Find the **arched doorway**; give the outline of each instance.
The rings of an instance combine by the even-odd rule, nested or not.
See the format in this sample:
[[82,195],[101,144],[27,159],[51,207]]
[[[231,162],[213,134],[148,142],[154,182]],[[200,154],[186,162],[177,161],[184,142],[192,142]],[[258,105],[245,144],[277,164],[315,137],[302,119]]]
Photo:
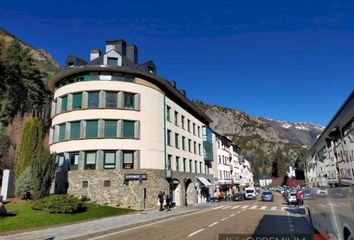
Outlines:
[[172,182],[172,198],[174,202],[176,205],[177,206],[181,206],[181,185],[179,180],[177,179],[173,179]]
[[189,186],[190,185],[191,185],[192,180],[190,179],[185,179],[183,180],[184,182],[184,206],[188,206],[188,194],[187,190]]

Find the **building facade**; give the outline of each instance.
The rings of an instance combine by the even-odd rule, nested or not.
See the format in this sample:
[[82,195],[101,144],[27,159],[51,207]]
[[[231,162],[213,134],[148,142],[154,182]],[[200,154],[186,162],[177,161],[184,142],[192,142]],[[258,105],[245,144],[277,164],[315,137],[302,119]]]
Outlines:
[[156,65],[151,61],[138,64],[138,48],[134,45],[127,46],[124,40],[106,41],[106,50],[104,54],[96,49],[91,51],[89,62],[71,55],[66,62],[67,69],[57,74],[50,80],[49,85],[54,94],[52,106],[52,122],[50,132],[50,151],[57,154],[57,170],[55,192],[66,192],[102,203],[124,207],[141,208],[154,208],[157,203],[157,195],[160,190],[172,195],[173,201],[177,206],[205,202],[210,195],[213,179],[211,170],[213,157],[212,140],[209,136],[209,124],[211,120],[186,98],[184,90],[178,90],[175,83],[166,80],[156,75]]

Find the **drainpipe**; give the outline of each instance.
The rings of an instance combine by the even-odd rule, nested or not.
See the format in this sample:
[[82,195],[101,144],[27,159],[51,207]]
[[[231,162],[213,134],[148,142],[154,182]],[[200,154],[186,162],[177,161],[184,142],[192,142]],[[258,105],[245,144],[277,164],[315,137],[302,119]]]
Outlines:
[[164,122],[163,120],[164,126],[164,167],[166,173],[167,165],[167,157],[166,153],[167,155],[166,138],[167,131],[166,126],[166,94],[164,90],[163,95],[164,93],[163,100],[164,104],[163,105],[163,110]]

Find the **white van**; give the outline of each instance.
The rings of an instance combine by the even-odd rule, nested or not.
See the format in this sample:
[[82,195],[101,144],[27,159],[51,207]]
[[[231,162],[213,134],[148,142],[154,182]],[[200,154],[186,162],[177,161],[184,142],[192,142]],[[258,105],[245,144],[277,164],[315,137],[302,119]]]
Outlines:
[[245,193],[244,191],[245,196],[245,199],[255,199],[257,195],[256,196],[256,192],[255,188],[245,188]]

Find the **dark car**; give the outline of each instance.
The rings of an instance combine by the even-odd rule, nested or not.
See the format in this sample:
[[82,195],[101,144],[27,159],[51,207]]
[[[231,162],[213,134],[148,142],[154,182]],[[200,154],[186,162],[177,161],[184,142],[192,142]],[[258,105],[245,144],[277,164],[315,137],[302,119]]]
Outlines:
[[232,201],[240,201],[244,200],[244,195],[241,193],[237,193],[231,196]]
[[268,191],[266,191],[262,193],[262,201],[274,201],[273,195],[272,192]]

